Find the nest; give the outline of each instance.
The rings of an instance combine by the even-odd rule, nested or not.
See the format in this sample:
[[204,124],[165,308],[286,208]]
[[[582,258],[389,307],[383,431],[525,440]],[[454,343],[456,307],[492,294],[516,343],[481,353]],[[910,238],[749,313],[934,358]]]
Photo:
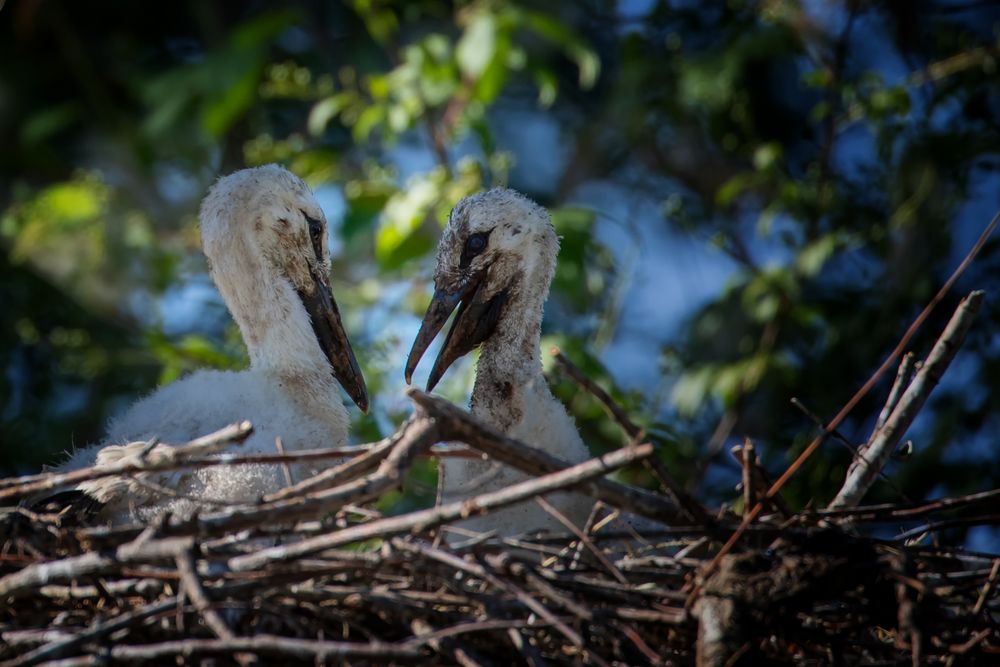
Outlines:
[[[252,427],[244,422],[178,448],[173,458],[0,481],[0,499],[20,499],[112,475],[134,475],[162,468],[313,461],[347,457],[347,461],[251,504],[207,509],[190,517],[165,516],[150,525],[111,527],[73,521],[81,512],[53,511],[51,505],[9,507],[0,514],[0,659],[4,665],[131,663],[462,664],[719,664],[997,664],[1000,659],[1000,557],[927,544],[925,537],[951,525],[1000,524],[995,509],[1000,490],[918,504],[858,505],[930,390],[926,377],[938,377],[958,346],[979,301],[969,297],[920,368],[905,358],[885,410],[835,501],[827,509],[792,511],[781,501],[780,485],[817,446],[819,437],[776,484],[767,483],[750,442],[734,451],[743,468],[741,515],[726,507],[710,512],[673,481],[620,409],[562,358],[562,365],[603,402],[628,435],[627,447],[573,466],[497,432],[450,403],[411,389],[415,413],[390,439],[354,448],[223,459],[215,454],[246,437]],[[521,483],[459,502],[387,517],[366,509],[364,504],[399,486],[416,457],[435,453],[435,444],[456,441],[534,476]],[[541,502],[552,491],[572,489],[598,501],[586,527],[566,523],[566,533],[500,537],[461,530],[456,521],[518,502]],[[639,461],[648,466],[661,488],[653,492],[610,481],[606,473]],[[620,511],[652,519],[640,533],[608,519]],[[909,528],[891,539],[876,537],[886,526]]]

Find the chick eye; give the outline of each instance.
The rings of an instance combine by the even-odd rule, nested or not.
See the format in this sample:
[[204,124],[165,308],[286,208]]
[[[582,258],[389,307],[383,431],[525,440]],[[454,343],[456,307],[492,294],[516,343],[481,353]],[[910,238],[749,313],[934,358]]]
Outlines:
[[479,254],[486,246],[488,237],[487,233],[478,233],[470,236],[467,240],[465,246],[465,251],[471,255]]
[[323,232],[323,226],[321,221],[311,217],[303,212],[304,217],[308,223],[310,238],[315,242],[321,240]]

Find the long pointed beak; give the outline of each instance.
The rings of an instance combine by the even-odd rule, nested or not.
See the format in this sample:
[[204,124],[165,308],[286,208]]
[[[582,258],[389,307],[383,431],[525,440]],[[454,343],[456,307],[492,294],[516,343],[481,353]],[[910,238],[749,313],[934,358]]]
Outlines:
[[310,318],[313,330],[319,344],[330,363],[333,374],[359,408],[367,413],[369,401],[365,380],[356,359],[345,330],[336,303],[333,298],[327,281],[313,274],[315,287],[312,296],[299,291],[299,296]]
[[431,391],[452,363],[469,352],[488,338],[493,333],[508,295],[505,289],[487,300],[482,292],[480,279],[472,278],[455,291],[436,290],[421,325],[408,357],[405,369],[405,377],[407,384],[411,383],[413,372],[428,347],[457,306],[458,313],[434,364],[427,382],[427,391]]

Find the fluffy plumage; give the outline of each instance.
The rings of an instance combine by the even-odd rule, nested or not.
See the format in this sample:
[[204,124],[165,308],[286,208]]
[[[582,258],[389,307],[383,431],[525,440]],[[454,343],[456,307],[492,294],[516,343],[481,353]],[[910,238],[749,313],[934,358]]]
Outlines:
[[[202,241],[212,276],[239,327],[250,356],[251,368],[240,372],[198,371],[145,397],[110,424],[104,444],[76,451],[61,468],[72,469],[93,464],[106,465],[141,454],[147,439],[179,444],[240,420],[250,420],[256,429],[238,453],[275,453],[275,438],[280,436],[287,451],[346,443],[349,421],[334,374],[363,409],[368,408],[364,383],[329,293],[328,279],[330,263],[324,214],[304,182],[276,164],[236,172],[219,180],[206,196],[200,211]],[[185,495],[228,502],[251,501],[282,486],[284,479],[278,466],[222,466],[187,472],[150,473],[145,478]],[[100,479],[80,486],[90,495],[108,504],[107,511],[113,519],[136,515],[144,519],[163,510],[183,511],[195,505],[191,500],[158,494],[129,477]],[[146,455],[153,458],[170,457],[170,447],[161,444]]]
[[[559,242],[547,211],[514,190],[499,188],[463,199],[454,209],[439,244],[435,277],[436,294],[408,362],[407,371],[410,375],[424,349],[447,318],[446,309],[461,300],[459,312],[431,374],[429,389],[454,359],[482,344],[471,403],[471,413],[511,436],[575,464],[590,455],[565,407],[551,393],[543,375],[540,354],[540,335],[543,310],[555,269]],[[451,458],[443,460],[443,500],[447,502],[506,487],[525,479],[526,475],[493,461]],[[484,517],[473,518],[461,525],[476,530],[495,530],[505,536],[543,528],[563,531],[564,527],[536,503],[530,501]],[[548,500],[579,527],[583,525],[594,503],[586,498],[566,493],[553,495]]]

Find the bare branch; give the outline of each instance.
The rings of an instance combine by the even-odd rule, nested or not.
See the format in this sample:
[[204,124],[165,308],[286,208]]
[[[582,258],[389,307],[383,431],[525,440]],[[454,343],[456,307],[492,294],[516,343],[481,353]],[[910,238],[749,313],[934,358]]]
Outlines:
[[269,562],[286,561],[325,550],[373,538],[384,538],[404,533],[426,530],[446,522],[510,505],[546,493],[579,485],[652,454],[652,446],[647,444],[628,449],[619,450],[560,471],[525,481],[497,491],[433,508],[395,517],[391,517],[351,527],[330,534],[304,540],[291,545],[270,548],[245,556],[236,557],[229,562],[230,568],[237,571],[254,570]]
[[941,378],[960,347],[982,302],[983,291],[974,291],[962,300],[948,324],[912,382],[902,395],[881,429],[875,432],[871,440],[861,451],[849,471],[843,486],[830,504],[829,508],[852,507],[858,505],[888,461],[899,442]]

